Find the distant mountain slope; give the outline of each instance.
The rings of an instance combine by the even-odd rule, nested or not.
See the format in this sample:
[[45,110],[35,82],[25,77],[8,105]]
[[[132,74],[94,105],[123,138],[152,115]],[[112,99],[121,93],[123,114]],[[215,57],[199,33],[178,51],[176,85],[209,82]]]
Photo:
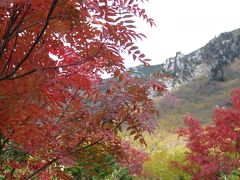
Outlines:
[[144,76],[148,77],[153,75],[155,73],[163,73],[171,75],[172,79],[167,82],[167,86],[175,86],[192,80],[203,75],[209,76],[209,79],[216,80],[220,80],[220,81],[224,79],[224,67],[236,60],[234,59],[240,58],[240,29],[237,29],[230,32],[226,32],[221,34],[208,42],[206,45],[191,53],[184,56],[180,51],[176,53],[175,57],[168,58],[165,63],[157,65],[153,65],[149,67],[139,66],[128,69],[134,74],[140,76]]
[[[208,123],[210,122],[212,110],[217,106],[230,106],[230,94],[233,88],[240,87],[240,60],[237,60],[228,67],[225,68],[225,82],[213,81],[209,81],[207,77],[203,76],[196,79],[184,85],[180,86],[177,90],[173,91],[171,97],[167,95],[163,97],[159,96],[154,99],[157,106],[160,112],[160,117],[158,120],[160,129],[164,129],[169,131],[183,125],[182,117],[188,112],[192,113],[198,118],[202,124]],[[178,103],[172,103],[172,97],[178,98]]]
[[[158,126],[153,136],[146,135],[146,141],[148,145],[147,150],[153,159],[151,169],[160,166],[166,159],[168,155],[166,152],[171,152],[172,149],[183,149],[186,142],[184,139],[179,139],[176,130],[180,127],[185,126],[183,122],[183,118],[186,113],[190,113],[197,117],[203,126],[207,124],[211,123],[214,108],[219,107],[226,107],[231,106],[230,93],[235,88],[240,87],[240,29],[238,29],[228,33],[224,33],[213,39],[203,47],[187,55],[177,53],[175,57],[167,59],[164,64],[151,66],[150,68],[141,66],[131,69],[132,73],[140,76],[151,77],[154,73],[161,72],[166,72],[172,75],[174,79],[166,85],[178,85],[178,87],[171,90],[171,93],[167,93],[162,96],[157,96],[153,99],[161,115],[156,119]],[[220,78],[222,74],[225,79],[213,79],[214,75]],[[157,159],[155,154],[160,154]],[[215,73],[220,73],[220,75],[214,74]],[[146,163],[144,167],[148,167]]]

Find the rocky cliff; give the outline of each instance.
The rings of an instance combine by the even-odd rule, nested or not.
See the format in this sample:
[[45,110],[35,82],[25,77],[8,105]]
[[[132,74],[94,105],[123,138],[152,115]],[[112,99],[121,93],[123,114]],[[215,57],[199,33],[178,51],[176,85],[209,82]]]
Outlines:
[[163,64],[155,65],[149,67],[139,66],[129,69],[132,73],[138,76],[143,76],[150,77],[157,73],[167,74],[170,78],[166,81],[168,86],[176,86],[180,84],[188,82],[200,76],[205,75],[209,77],[209,80],[224,81],[224,68],[240,57],[240,28],[230,32],[223,33],[209,41],[206,45],[186,55],[182,54],[181,52],[177,52],[175,56],[167,59],[165,61]]

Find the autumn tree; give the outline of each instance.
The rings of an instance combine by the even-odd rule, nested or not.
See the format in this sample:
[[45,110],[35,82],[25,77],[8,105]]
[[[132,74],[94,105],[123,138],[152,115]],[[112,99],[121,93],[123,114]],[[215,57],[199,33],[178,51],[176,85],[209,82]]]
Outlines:
[[[136,40],[144,38],[143,34],[136,32],[134,24],[134,17],[141,18],[152,26],[154,23],[140,6],[139,0],[49,0],[41,1],[19,0],[2,0],[0,4],[0,136],[0,174],[6,179],[17,178],[29,179],[39,176],[44,179],[51,179],[52,177],[67,178],[62,167],[71,166],[77,161],[86,161],[86,151],[95,148],[95,157],[101,157],[101,154],[110,154],[125,164],[131,164],[131,159],[137,160],[136,156],[143,157],[139,151],[127,151],[125,142],[120,138],[119,133],[123,127],[127,129],[134,138],[145,144],[142,133],[153,129],[152,120],[156,112],[152,101],[148,96],[148,89],[154,86],[155,89],[162,91],[162,86],[152,81],[147,82],[124,73],[125,67],[121,53],[129,53],[132,57],[146,64],[148,61],[135,44]],[[100,75],[105,72],[111,74],[114,79],[103,81]],[[130,172],[141,174],[141,168],[134,168]],[[129,154],[136,157],[131,158]]]
[[237,89],[232,92],[232,101],[233,107],[223,107],[215,109],[213,116],[213,124],[203,127],[201,127],[198,121],[194,117],[190,116],[186,116],[185,121],[189,128],[186,128],[179,130],[179,135],[187,139],[187,146],[189,150],[186,154],[186,162],[181,164],[175,162],[174,164],[192,175],[193,179],[213,179],[217,179],[228,175],[234,170],[238,169],[240,165],[240,100],[240,89]]

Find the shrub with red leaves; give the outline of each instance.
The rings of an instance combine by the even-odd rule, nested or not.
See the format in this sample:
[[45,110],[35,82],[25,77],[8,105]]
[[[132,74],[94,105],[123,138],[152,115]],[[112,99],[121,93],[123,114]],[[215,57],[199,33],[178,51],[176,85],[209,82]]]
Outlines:
[[215,109],[213,115],[213,122],[209,125],[202,128],[196,118],[191,115],[187,115],[184,120],[188,127],[189,128],[183,128],[178,131],[179,136],[186,138],[187,142],[187,147],[189,150],[186,154],[186,160],[185,164],[181,164],[177,162],[174,162],[174,165],[191,174],[194,179],[206,179],[208,180],[220,178],[223,175],[228,175],[232,171],[236,169],[240,166],[240,88],[239,88],[232,91],[232,102],[233,106],[229,108],[223,107]]

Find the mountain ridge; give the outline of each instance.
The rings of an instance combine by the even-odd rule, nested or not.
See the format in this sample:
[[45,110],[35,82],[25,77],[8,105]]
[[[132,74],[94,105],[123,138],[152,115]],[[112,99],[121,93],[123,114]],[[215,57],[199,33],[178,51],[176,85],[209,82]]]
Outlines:
[[134,67],[128,69],[131,73],[137,76],[146,77],[150,77],[157,73],[166,74],[172,77],[166,81],[166,86],[175,87],[193,80],[203,75],[208,76],[210,80],[224,81],[224,68],[236,60],[240,58],[240,28],[229,32],[225,32],[216,37],[212,39],[204,46],[190,53],[185,55],[178,51],[175,56],[170,58],[166,59],[164,63],[155,65],[145,66],[142,65]]

